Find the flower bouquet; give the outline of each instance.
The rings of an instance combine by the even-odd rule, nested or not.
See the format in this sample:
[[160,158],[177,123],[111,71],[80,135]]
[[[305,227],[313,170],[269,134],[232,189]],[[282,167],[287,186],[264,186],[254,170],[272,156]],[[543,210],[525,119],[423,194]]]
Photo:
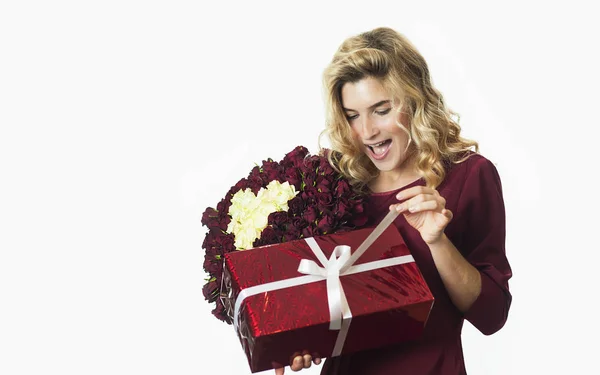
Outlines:
[[232,323],[219,296],[223,269],[224,254],[266,245],[291,241],[314,236],[344,232],[359,228],[365,224],[367,219],[363,206],[363,196],[352,189],[347,179],[333,169],[325,155],[310,155],[306,147],[298,146],[278,162],[269,158],[253,168],[247,177],[242,179],[232,186],[223,199],[217,204],[216,208],[208,207],[202,215],[202,223],[208,230],[202,246],[205,250],[204,270],[208,273],[208,278],[202,292],[208,302],[217,304],[212,312],[218,319]]

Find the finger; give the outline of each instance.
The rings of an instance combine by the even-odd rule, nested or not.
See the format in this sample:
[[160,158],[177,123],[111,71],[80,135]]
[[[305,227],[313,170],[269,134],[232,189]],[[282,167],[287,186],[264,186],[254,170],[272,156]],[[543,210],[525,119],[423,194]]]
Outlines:
[[415,186],[399,192],[396,196],[397,199],[402,200],[408,199],[420,194],[435,194],[436,190],[425,186]]
[[399,204],[393,204],[389,206],[389,210],[392,211],[396,211],[400,212],[403,211],[403,204],[401,203],[397,203]]
[[278,375],[283,375],[284,373],[284,367],[280,367],[282,368],[275,368],[274,371],[275,369],[275,374]]
[[438,201],[436,200],[428,200],[428,201],[417,203],[408,207],[408,211],[411,213],[414,213],[426,211],[436,211],[441,212],[443,208],[441,208]]
[[410,212],[411,206],[419,205],[422,203],[429,201],[437,201],[437,211],[441,213],[441,210],[445,208],[446,203],[446,199],[438,194],[421,194],[404,203],[406,207]]
[[446,206],[446,202],[447,202],[445,198],[441,196],[438,195],[437,199],[440,204],[441,207],[445,207]]
[[290,357],[290,361],[289,365],[291,369],[294,365],[294,361],[299,357],[301,357],[302,354],[298,351],[295,351]]
[[300,371],[303,367],[303,356],[297,356],[295,357],[294,357],[293,361],[290,367],[292,370],[293,371]]
[[443,209],[442,212],[442,214],[448,218],[450,222],[452,220],[453,216],[453,215],[452,211],[451,211],[447,209]]
[[436,196],[432,194],[420,194],[402,203],[394,205],[397,212],[403,212],[407,210],[411,207],[424,202],[433,200],[437,200]]
[[313,362],[315,365],[319,365],[321,362],[321,358],[319,357],[313,357]]
[[310,368],[312,363],[312,356],[309,354],[305,354],[303,357],[303,367],[306,368]]

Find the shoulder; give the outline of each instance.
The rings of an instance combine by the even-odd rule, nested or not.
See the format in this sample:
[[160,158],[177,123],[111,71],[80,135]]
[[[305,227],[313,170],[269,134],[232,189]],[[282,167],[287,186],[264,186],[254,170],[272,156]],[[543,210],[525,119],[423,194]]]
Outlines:
[[465,185],[476,184],[482,180],[492,180],[500,184],[500,178],[495,164],[481,154],[470,151],[462,156],[459,161],[448,164],[447,173],[442,185],[449,185],[463,187]]
[[478,153],[470,152],[460,162],[451,164],[443,181],[438,188],[439,193],[447,200],[447,207],[459,216],[467,215],[468,212],[475,212],[474,208],[478,207],[483,210],[491,202],[503,202],[503,196],[501,183],[499,175],[495,166],[490,160]]
[[484,156],[478,153],[470,151],[460,156],[458,162],[453,163],[453,167],[450,169],[463,169],[465,173],[470,173],[478,171],[482,169],[495,169],[494,163]]

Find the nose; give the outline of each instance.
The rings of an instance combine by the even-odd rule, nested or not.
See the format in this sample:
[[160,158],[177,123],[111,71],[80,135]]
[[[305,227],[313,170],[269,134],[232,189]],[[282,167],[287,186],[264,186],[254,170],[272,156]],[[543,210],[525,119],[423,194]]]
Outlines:
[[362,134],[363,138],[367,139],[372,137],[378,133],[378,131],[372,120],[366,116],[364,116],[363,119],[361,126],[362,128]]

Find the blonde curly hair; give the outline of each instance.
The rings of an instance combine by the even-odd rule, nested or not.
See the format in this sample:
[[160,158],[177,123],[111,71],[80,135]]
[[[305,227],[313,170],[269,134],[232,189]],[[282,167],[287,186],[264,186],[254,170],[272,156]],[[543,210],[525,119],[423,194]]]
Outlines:
[[[445,176],[445,166],[464,161],[471,153],[471,148],[478,152],[478,143],[461,137],[458,115],[446,107],[442,95],[432,84],[426,61],[412,44],[401,34],[391,28],[380,27],[346,39],[338,49],[332,60],[323,73],[323,86],[326,105],[326,127],[319,137],[320,152],[326,154],[333,167],[349,179],[352,185],[360,190],[364,190],[369,183],[378,176],[379,172],[352,135],[352,131],[342,107],[341,92],[345,83],[354,83],[369,77],[377,79],[391,96],[392,106],[398,113],[405,111],[410,122],[410,130],[398,122],[396,123],[409,134],[410,153],[414,155],[415,167],[425,180],[427,186],[435,188],[442,182]],[[320,145],[321,136],[326,134],[330,138],[331,152],[325,152]]]

